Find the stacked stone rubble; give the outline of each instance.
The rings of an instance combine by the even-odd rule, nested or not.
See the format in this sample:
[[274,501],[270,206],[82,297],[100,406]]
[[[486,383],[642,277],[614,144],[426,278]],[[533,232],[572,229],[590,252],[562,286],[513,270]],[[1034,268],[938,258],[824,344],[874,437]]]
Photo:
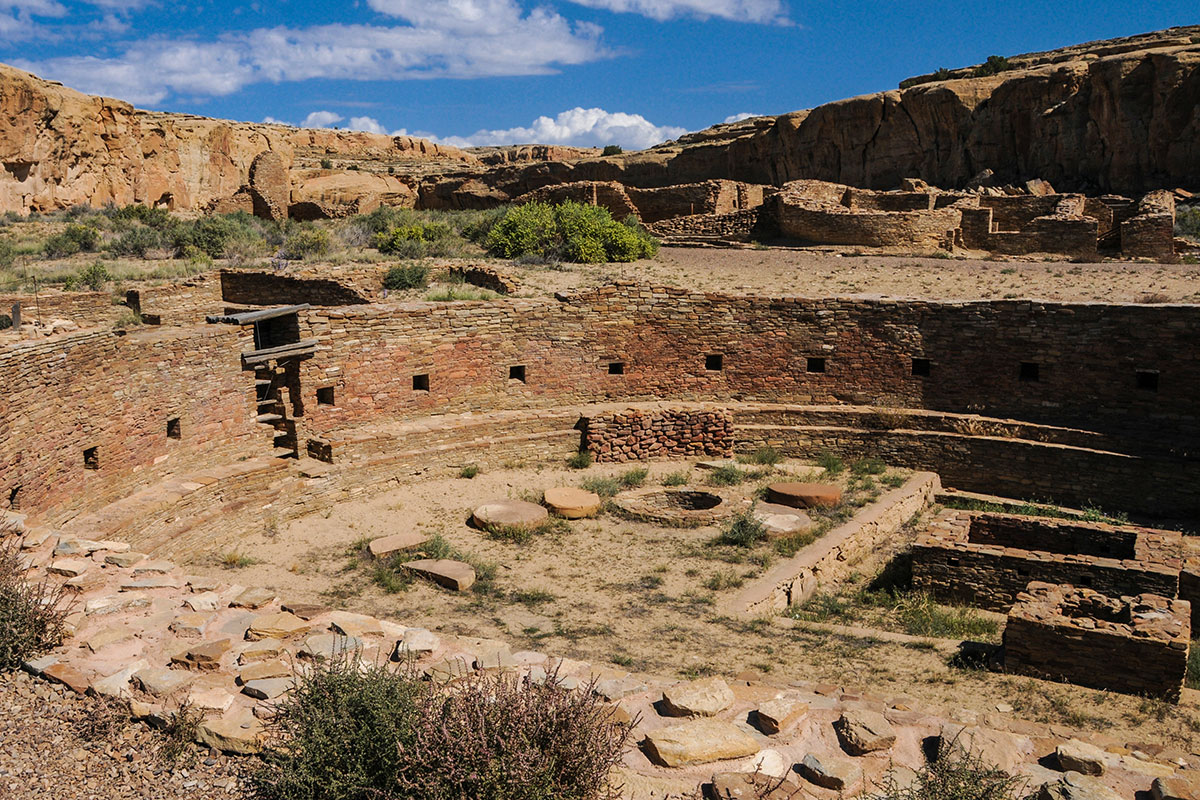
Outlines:
[[605,413],[586,418],[585,447],[598,462],[621,462],[659,458],[701,456],[727,456],[732,454],[734,441],[732,415],[726,410],[665,409],[660,411],[631,409],[621,412]]

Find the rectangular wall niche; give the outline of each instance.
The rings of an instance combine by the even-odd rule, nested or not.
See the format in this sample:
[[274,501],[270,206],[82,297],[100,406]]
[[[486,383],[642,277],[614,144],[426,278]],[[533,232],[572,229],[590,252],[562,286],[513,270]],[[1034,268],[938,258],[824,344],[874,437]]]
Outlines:
[[913,358],[911,365],[911,375],[919,377],[929,377],[931,370],[931,363],[929,359],[925,358]]
[[167,433],[167,437],[171,439],[181,439],[181,421],[179,417],[168,418],[166,427]]
[[608,365],[608,374],[613,375],[621,375],[625,374],[625,366],[624,362],[610,362]]
[[422,391],[427,392],[430,388],[429,374],[419,374],[412,377],[412,386],[414,391]]
[[509,379],[525,383],[526,381],[526,367],[523,365],[517,365],[509,367]]
[[707,354],[705,360],[705,368],[709,371],[719,371],[723,370],[723,355],[719,354]]
[[316,395],[318,405],[324,405],[331,406],[335,405],[335,392],[334,387],[327,387],[317,388]]
[[1019,369],[1019,380],[1023,382],[1038,382],[1040,379],[1040,367],[1038,363],[1030,362],[1021,362]]
[[808,357],[806,360],[806,371],[810,373],[825,373],[827,365],[825,357]]
[[84,450],[83,453],[84,465],[85,469],[94,470],[99,470],[99,462],[98,447],[92,447]]
[[1138,370],[1136,373],[1136,385],[1139,390],[1157,392],[1159,387],[1159,372],[1151,370]]

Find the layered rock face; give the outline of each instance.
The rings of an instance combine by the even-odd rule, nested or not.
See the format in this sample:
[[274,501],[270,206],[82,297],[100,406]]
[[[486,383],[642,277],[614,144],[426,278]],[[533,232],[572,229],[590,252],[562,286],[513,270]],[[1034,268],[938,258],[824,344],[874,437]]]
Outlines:
[[184,115],[140,111],[121,101],[83,94],[0,64],[0,210],[47,211],[83,203],[92,205],[146,203],[182,210],[199,209],[234,196],[250,183],[251,166],[259,155],[269,151],[279,156],[264,163],[258,183],[274,186],[272,201],[256,196],[253,202],[277,216],[281,182],[294,183],[298,168],[316,171],[323,159],[406,166],[415,175],[428,166],[482,167],[476,156],[418,139],[353,132],[296,129],[285,126],[231,122]]

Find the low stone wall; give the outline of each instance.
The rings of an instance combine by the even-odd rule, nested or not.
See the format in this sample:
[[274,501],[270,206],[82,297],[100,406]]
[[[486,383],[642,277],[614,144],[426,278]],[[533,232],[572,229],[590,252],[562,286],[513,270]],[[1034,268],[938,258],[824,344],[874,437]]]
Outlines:
[[1127,258],[1140,257],[1162,262],[1173,262],[1176,258],[1174,243],[1175,204],[1173,195],[1166,191],[1156,191],[1145,196],[1137,208],[1137,215],[1120,223],[1120,231],[1122,252]]
[[[338,306],[363,304],[371,302],[371,296],[352,287],[346,277],[320,277],[313,275],[296,275],[264,271],[240,270],[220,270],[221,297],[225,302],[253,306],[271,306],[309,304],[315,306]],[[371,270],[372,274],[378,272],[382,278],[382,270],[376,268]]]
[[[913,545],[913,586],[936,595],[992,610],[1006,612],[1031,581],[1066,583],[1093,588],[1114,596],[1150,592],[1172,598],[1178,596],[1181,546],[1179,533],[1008,515],[947,511],[934,520]],[[1095,554],[1122,551],[1119,558]]]
[[520,290],[520,283],[513,277],[505,274],[492,267],[481,265],[455,265],[448,268],[447,275],[452,279],[456,280],[460,279],[469,284],[490,290],[500,294],[514,294]]
[[780,235],[786,238],[821,244],[850,245],[873,247],[892,247],[947,248],[953,243],[953,232],[961,225],[962,211],[956,207],[925,211],[895,212],[871,211],[855,211],[840,205],[798,204],[790,201],[786,193],[775,195],[774,215],[778,223]]
[[655,235],[668,240],[678,238],[707,238],[731,241],[746,242],[778,235],[771,221],[758,207],[726,214],[713,214],[677,217],[652,224],[648,228]]
[[637,208],[643,221],[648,224],[679,217],[707,215],[722,215],[762,205],[765,186],[724,180],[710,180],[701,182],[656,188],[646,188],[626,187],[628,196]]
[[825,582],[836,581],[855,571],[858,565],[886,541],[896,536],[901,527],[932,502],[933,497],[941,488],[938,476],[928,472],[919,472],[910,477],[903,486],[885,493],[871,506],[858,514],[848,522],[832,530],[789,560],[777,566],[747,588],[730,603],[729,610],[734,613],[758,616],[776,613],[792,605],[802,604]]
[[1010,612],[1004,634],[1004,663],[1006,672],[1074,683],[1104,690],[1159,697],[1178,702],[1187,668],[1190,634],[1190,603],[1148,593],[1115,599],[1087,589],[1038,582],[1030,584],[1027,591],[1021,593]]
[[13,305],[20,304],[22,324],[29,324],[39,320],[45,325],[59,319],[72,321],[83,327],[109,327],[124,313],[128,311],[111,292],[75,292],[43,290],[36,295],[32,293],[18,293],[0,294],[0,314],[11,315]]
[[734,444],[732,416],[727,409],[671,409],[653,410],[629,409],[624,411],[604,413],[583,418],[583,448],[592,453],[597,462],[621,462],[670,457],[713,456],[731,456]]

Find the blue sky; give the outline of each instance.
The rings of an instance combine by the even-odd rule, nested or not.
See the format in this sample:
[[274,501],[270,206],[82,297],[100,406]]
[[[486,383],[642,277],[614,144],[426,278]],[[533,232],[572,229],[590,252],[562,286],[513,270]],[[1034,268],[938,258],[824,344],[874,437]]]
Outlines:
[[849,3],[815,0],[279,0],[275,2],[208,0],[0,0],[0,59],[78,89],[125,99],[142,107],[235,119],[418,134],[461,145],[538,141],[570,144],[642,147],[740,115],[782,113],[853,95],[893,88],[904,77],[981,61],[991,54],[1014,54],[1200,22],[1195,0],[1055,2],[1018,0]]

